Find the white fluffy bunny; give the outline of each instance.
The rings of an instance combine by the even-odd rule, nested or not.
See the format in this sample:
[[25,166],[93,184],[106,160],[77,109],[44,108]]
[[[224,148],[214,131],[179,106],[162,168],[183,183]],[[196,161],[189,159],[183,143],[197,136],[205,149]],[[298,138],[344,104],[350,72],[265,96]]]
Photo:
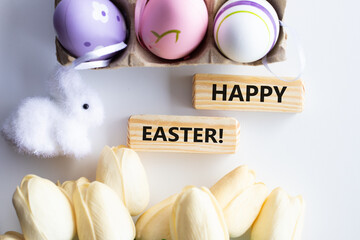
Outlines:
[[103,118],[103,106],[97,94],[86,86],[83,82],[78,71],[70,67],[61,67],[49,81],[50,93],[50,97],[37,97],[25,99],[14,114],[8,118],[3,127],[2,131],[6,137],[16,145],[21,151],[38,156],[47,157],[54,157],[60,155],[68,155],[80,158],[86,155],[90,150],[90,142],[87,135],[89,127],[101,125]]

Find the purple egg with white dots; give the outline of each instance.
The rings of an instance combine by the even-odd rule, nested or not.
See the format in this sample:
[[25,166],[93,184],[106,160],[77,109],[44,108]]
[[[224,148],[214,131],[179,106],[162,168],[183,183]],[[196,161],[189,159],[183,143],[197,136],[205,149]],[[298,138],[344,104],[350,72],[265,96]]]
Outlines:
[[[75,57],[80,57],[93,50],[97,49],[122,42],[126,41],[127,30],[124,18],[118,8],[109,0],[62,0],[56,7],[54,15],[54,25],[58,40],[62,45],[71,54]],[[113,55],[108,55],[99,59],[105,59],[110,57]]]

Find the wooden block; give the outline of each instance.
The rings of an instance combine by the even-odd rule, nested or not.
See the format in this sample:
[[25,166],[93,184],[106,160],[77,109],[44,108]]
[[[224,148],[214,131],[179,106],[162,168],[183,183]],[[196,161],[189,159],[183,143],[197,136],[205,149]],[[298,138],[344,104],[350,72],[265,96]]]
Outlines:
[[128,146],[133,149],[139,151],[170,152],[208,153],[221,153],[230,154],[236,152],[239,142],[240,125],[236,119],[225,117],[209,117],[187,116],[146,115],[135,115],[130,117],[128,124]]
[[197,109],[222,110],[266,111],[275,112],[303,112],[303,105],[305,89],[301,80],[290,82],[283,81],[273,77],[234,76],[230,75],[196,74],[193,80],[193,106]]

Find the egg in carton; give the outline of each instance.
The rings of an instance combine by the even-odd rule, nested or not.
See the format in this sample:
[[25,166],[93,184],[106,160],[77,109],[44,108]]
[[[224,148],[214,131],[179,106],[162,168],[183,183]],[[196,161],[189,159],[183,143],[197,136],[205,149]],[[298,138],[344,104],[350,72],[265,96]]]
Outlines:
[[[128,29],[126,43],[129,46],[112,58],[109,68],[130,67],[144,66],[149,67],[170,66],[193,65],[220,64],[233,64],[237,65],[241,64],[254,65],[261,65],[261,59],[250,63],[242,63],[236,62],[224,56],[216,45],[213,32],[214,24],[214,19],[221,6],[228,1],[224,0],[204,0],[207,7],[208,15],[208,24],[205,36],[197,48],[187,56],[176,60],[169,60],[158,57],[141,45],[137,38],[135,30],[135,8],[137,0],[113,0],[112,2],[120,11],[123,15]],[[279,35],[275,45],[267,55],[267,59],[269,63],[284,61],[286,58],[285,50],[286,42],[286,34],[281,27]],[[75,59],[61,44],[56,38],[56,52],[58,61],[63,65],[70,64]],[[282,21],[286,6],[286,0],[268,0],[275,10],[279,19]],[[55,0],[56,7],[61,0]]]

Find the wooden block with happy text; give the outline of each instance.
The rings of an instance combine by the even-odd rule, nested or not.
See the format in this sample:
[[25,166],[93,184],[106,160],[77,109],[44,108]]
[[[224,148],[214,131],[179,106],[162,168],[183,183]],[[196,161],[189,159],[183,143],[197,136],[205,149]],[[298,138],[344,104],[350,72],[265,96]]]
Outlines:
[[135,115],[130,117],[128,124],[128,146],[133,149],[139,151],[170,152],[208,153],[229,154],[236,152],[239,142],[240,125],[236,119],[227,117],[209,117],[187,116],[148,115]]
[[197,109],[222,110],[266,111],[275,112],[302,112],[303,108],[304,94],[305,92],[302,80],[298,80],[291,82],[280,80],[274,77],[235,76],[230,75],[196,74],[193,80],[193,106]]

